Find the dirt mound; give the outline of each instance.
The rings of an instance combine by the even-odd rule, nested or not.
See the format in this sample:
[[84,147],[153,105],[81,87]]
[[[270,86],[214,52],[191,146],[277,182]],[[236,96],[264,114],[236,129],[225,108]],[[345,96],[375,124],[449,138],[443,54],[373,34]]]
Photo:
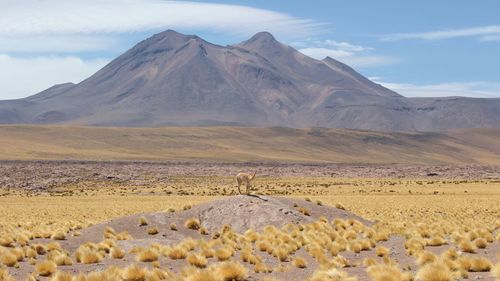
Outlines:
[[[345,219],[350,218],[358,220],[368,226],[371,222],[344,210],[322,205],[302,199],[296,199],[277,197],[239,195],[205,203],[195,206],[188,210],[175,212],[161,212],[138,214],[116,219],[84,229],[79,236],[70,238],[61,243],[65,248],[75,250],[79,245],[89,241],[94,242],[102,241],[105,228],[111,226],[117,233],[126,231],[135,239],[131,241],[123,241],[121,245],[125,248],[140,245],[146,245],[154,242],[169,243],[179,242],[186,237],[199,238],[203,235],[184,226],[186,220],[193,218],[198,219],[203,227],[207,229],[210,235],[222,229],[223,225],[227,225],[237,232],[242,233],[249,229],[261,230],[268,225],[273,225],[279,227],[288,223],[303,224],[314,222],[321,217],[325,217],[330,221],[336,218]],[[160,232],[156,235],[149,235],[147,230],[154,227]],[[142,217],[146,218],[147,225],[139,226],[139,220]],[[169,226],[173,223],[177,226],[178,231],[172,231]],[[301,207],[307,210],[307,215],[299,211]]]

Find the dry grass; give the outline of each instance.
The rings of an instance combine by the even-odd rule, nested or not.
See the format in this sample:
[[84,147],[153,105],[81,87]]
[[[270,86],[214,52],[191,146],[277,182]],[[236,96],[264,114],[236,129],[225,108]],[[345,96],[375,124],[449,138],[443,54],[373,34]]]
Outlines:
[[185,224],[184,224],[186,228],[194,230],[199,230],[201,226],[201,225],[200,221],[196,218],[190,218],[186,220]]
[[36,265],[35,269],[38,275],[39,274],[41,276],[49,276],[55,273],[57,269],[57,265],[53,261],[47,260],[45,261],[43,261],[37,264]]

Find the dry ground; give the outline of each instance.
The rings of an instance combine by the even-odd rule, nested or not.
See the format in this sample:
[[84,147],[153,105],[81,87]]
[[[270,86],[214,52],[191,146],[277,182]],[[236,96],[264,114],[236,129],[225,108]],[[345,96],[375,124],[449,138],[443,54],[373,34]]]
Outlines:
[[[45,280],[31,263],[39,264],[46,260],[53,260],[60,264],[57,270],[71,273],[101,271],[113,265],[123,268],[136,263],[141,267],[107,271],[108,275],[128,280],[143,280],[125,278],[130,270],[149,280],[160,277],[185,278],[199,274],[222,274],[217,256],[207,259],[206,269],[193,270],[187,258],[173,259],[177,250],[206,255],[212,250],[231,255],[228,259],[241,263],[249,272],[248,280],[262,280],[266,275],[282,280],[304,280],[315,274],[323,274],[314,280],[348,280],[330,269],[335,268],[361,280],[406,280],[420,272],[420,279],[427,281],[422,271],[440,269],[449,273],[450,280],[468,275],[469,279],[494,280],[489,271],[489,266],[499,262],[500,244],[500,190],[499,169],[493,166],[358,166],[247,165],[173,165],[125,163],[7,162],[1,165],[0,238],[14,238],[11,247],[0,247],[0,257],[22,249],[22,259],[6,269],[17,279],[24,280],[30,276]],[[234,179],[227,175],[239,170],[261,170],[254,184],[253,193],[275,196],[263,201],[256,197],[235,196]],[[183,223],[190,218],[198,218],[208,235],[186,228]],[[87,264],[78,261],[78,249],[81,245],[80,252],[96,254],[96,260]],[[109,252],[112,247],[123,250],[125,255],[122,259],[114,259]],[[305,258],[307,268],[299,269],[293,260],[297,257]],[[28,256],[39,244],[49,253]],[[137,261],[138,255],[154,255],[151,262]],[[259,267],[243,260],[246,255],[254,256]],[[263,266],[273,271],[268,274],[253,272]],[[394,279],[384,279],[380,271],[390,271]],[[59,256],[68,257],[73,265],[65,265]],[[145,216],[148,225],[139,226],[140,216]],[[157,228],[158,234],[148,235],[149,228]],[[231,230],[222,230],[223,224],[231,224]],[[175,223],[178,231],[170,230],[170,223]],[[279,227],[287,223],[293,223],[286,228]],[[125,230],[133,237],[122,235]],[[221,237],[212,239],[217,232]],[[279,228],[264,227],[270,224]]]
[[385,164],[390,163],[447,164],[500,164],[500,129],[475,129],[433,133],[416,132],[412,133],[386,133],[354,130],[314,128],[309,129],[224,127],[178,128],[107,128],[91,127],[2,125],[0,129],[0,159],[21,160],[66,160],[71,159],[100,160],[154,160],[158,161],[239,162],[333,163],[370,163]]

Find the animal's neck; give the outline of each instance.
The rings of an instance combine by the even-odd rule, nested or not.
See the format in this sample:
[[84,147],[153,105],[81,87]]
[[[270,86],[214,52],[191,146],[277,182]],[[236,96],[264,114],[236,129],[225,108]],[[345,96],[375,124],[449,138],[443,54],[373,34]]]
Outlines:
[[255,178],[256,174],[256,173],[255,171],[251,177],[251,181],[252,180]]

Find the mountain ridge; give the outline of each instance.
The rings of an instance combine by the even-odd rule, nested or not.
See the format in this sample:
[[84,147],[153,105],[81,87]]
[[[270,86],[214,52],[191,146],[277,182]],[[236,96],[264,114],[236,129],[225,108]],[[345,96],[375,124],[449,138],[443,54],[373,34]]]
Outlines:
[[78,84],[67,83],[56,85],[35,95],[23,99],[0,102],[0,124],[54,124],[137,127],[227,125],[267,127],[271,126],[344,128],[386,131],[429,131],[459,128],[479,128],[500,127],[500,99],[442,98],[407,98],[366,78],[347,65],[328,57],[322,60],[313,59],[278,41],[269,32],[259,32],[247,40],[235,45],[223,46],[210,43],[195,35],[185,35],[172,30],[167,30],[142,41]]

